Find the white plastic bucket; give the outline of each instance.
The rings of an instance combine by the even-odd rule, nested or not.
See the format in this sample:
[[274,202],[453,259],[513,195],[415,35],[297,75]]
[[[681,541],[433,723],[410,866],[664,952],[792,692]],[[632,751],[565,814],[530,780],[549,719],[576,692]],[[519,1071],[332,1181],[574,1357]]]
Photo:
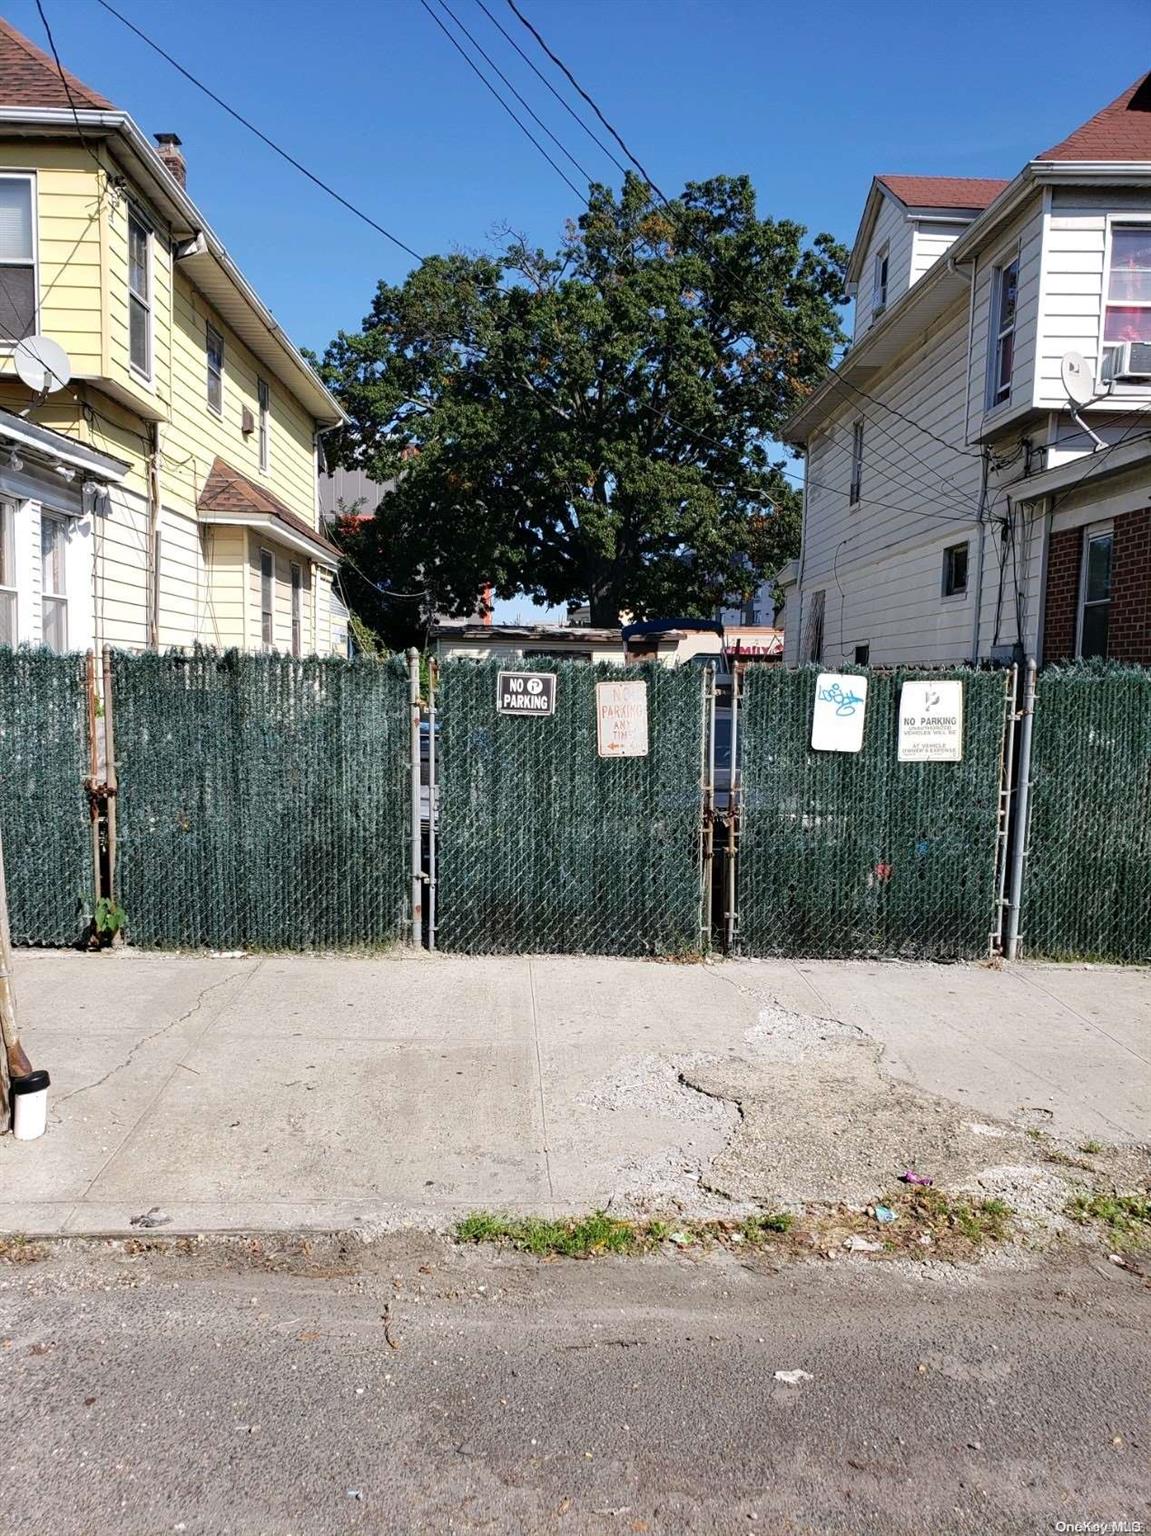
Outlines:
[[51,1081],[47,1071],[39,1070],[21,1077],[11,1078],[9,1086],[13,1111],[13,1131],[16,1139],[25,1140],[35,1139],[44,1134],[46,1127],[48,1091]]

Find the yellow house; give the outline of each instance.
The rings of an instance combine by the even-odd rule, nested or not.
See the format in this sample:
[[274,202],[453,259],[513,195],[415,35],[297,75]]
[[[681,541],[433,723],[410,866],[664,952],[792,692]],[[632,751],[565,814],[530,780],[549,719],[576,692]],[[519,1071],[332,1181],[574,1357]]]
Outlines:
[[248,284],[186,192],[182,151],[174,134],[149,142],[129,116],[77,80],[6,23],[0,20],[0,644],[32,643],[72,650],[107,644],[131,648],[207,645],[306,653],[345,652],[348,619],[332,583],[338,558],[321,529],[317,488],[319,436],[343,419],[339,406]]

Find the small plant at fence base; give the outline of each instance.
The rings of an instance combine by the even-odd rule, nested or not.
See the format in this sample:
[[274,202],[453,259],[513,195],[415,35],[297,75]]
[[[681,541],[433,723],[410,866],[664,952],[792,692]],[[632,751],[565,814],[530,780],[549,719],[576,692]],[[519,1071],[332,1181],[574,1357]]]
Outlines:
[[103,946],[111,944],[123,928],[126,918],[126,912],[113,899],[103,896],[96,901],[93,919],[93,930],[98,945]]
[[1136,1242],[1141,1246],[1151,1245],[1151,1197],[1146,1192],[1141,1194],[1121,1194],[1095,1191],[1090,1193],[1080,1193],[1072,1197],[1065,1208],[1066,1214],[1081,1225],[1097,1224],[1102,1227],[1110,1240]]

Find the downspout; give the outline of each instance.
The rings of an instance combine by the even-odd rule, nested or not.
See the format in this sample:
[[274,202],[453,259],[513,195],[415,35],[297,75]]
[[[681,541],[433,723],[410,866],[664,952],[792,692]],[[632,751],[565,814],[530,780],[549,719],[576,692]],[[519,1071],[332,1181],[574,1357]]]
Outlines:
[[[971,665],[977,665],[979,654],[985,557],[986,525],[985,514],[990,468],[988,451],[984,448],[982,456],[982,474],[977,523],[976,575],[971,643]],[[970,273],[965,275],[969,285],[969,308],[966,350],[964,408],[964,444],[970,446],[970,399],[973,323],[978,256],[972,258]],[[949,254],[947,258],[947,270],[953,275],[962,276],[955,258]]]
[[971,644],[971,665],[977,665],[979,658],[981,619],[986,533],[986,502],[990,469],[990,452],[984,447],[982,458],[982,478],[977,525],[978,529],[975,594]]
[[159,466],[159,423],[150,422],[148,432],[148,464],[149,552],[150,580],[148,596],[148,648],[155,651],[159,649],[159,624],[160,590],[159,547],[160,493]]

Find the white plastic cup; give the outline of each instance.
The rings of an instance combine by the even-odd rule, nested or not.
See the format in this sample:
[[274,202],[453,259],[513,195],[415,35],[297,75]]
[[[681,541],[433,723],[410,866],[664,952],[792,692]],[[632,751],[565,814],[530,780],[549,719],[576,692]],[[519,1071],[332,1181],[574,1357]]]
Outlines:
[[9,1086],[13,1111],[13,1131],[17,1140],[33,1140],[44,1134],[46,1127],[48,1091],[51,1081],[47,1071],[39,1070],[21,1077],[11,1078]]

